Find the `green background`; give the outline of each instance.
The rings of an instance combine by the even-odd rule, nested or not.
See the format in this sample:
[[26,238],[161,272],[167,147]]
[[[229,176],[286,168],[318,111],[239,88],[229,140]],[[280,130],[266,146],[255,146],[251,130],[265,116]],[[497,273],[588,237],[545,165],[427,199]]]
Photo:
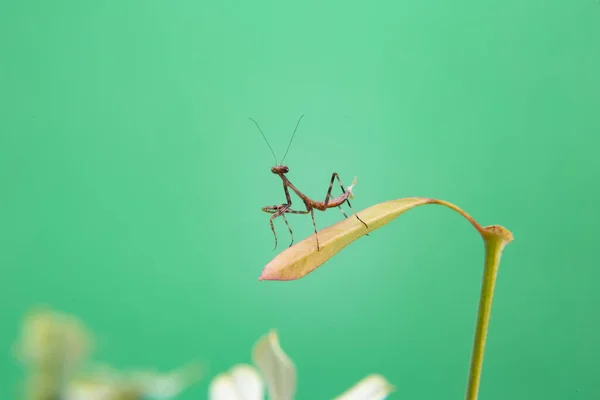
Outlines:
[[[209,378],[239,362],[249,362],[251,345],[272,327],[279,331],[282,345],[299,368],[298,399],[329,399],[370,372],[381,372],[398,388],[397,399],[459,399],[464,397],[484,251],[480,237],[459,215],[439,206],[420,207],[352,245],[305,279],[292,282],[258,282],[262,268],[275,254],[267,216],[259,208],[284,201],[280,180],[269,171],[274,159],[249,117],[256,118],[281,158],[299,115],[306,114],[286,161],[292,182],[311,197],[323,199],[332,172],[338,172],[346,186],[357,175],[355,210],[383,201],[406,196],[440,197],[462,207],[484,225],[501,224],[513,232],[516,240],[506,248],[498,279],[480,394],[480,399],[600,399],[598,258],[597,252],[600,110],[600,3],[594,0],[422,1],[329,2],[225,1],[2,1],[0,5],[0,279],[2,328],[0,338],[6,356],[0,367],[0,398],[13,398],[22,373],[10,353],[21,316],[33,305],[45,304],[80,316],[99,336],[94,359],[121,368],[154,367],[167,370],[196,359],[207,364],[208,377],[183,395],[181,399],[205,399]],[[290,216],[297,240],[311,233],[310,217]],[[336,209],[315,216],[320,229],[343,218]],[[276,224],[282,250],[290,238],[281,220]]]

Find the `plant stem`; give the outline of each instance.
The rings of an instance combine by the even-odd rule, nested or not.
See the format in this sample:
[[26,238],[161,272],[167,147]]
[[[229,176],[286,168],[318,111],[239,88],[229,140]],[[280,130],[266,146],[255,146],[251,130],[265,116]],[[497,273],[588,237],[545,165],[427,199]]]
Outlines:
[[513,238],[511,233],[507,230],[499,226],[484,227],[481,232],[485,245],[485,262],[481,289],[479,307],[468,380],[466,400],[477,400],[478,396],[485,346],[490,318],[495,284],[499,265],[503,249]]

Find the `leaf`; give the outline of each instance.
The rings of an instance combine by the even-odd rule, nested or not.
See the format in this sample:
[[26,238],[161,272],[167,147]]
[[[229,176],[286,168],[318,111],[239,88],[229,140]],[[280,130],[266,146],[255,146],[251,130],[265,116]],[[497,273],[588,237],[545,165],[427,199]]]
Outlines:
[[316,238],[314,234],[281,252],[270,262],[264,268],[259,280],[295,280],[305,276],[323,264],[348,245],[365,235],[384,226],[405,212],[417,206],[428,204],[441,204],[454,206],[440,200],[428,198],[402,198],[381,203],[358,212],[358,216],[367,224],[368,229],[353,215],[335,224],[321,230],[317,233],[320,247],[317,251]]
[[268,390],[270,400],[290,400],[294,398],[296,390],[296,368],[293,362],[280,346],[277,332],[273,330],[258,340],[254,347],[252,356],[254,364],[258,367],[262,375]]
[[394,391],[394,387],[382,376],[377,374],[373,374],[366,377],[357,383],[347,391],[334,400],[382,400],[389,396]]

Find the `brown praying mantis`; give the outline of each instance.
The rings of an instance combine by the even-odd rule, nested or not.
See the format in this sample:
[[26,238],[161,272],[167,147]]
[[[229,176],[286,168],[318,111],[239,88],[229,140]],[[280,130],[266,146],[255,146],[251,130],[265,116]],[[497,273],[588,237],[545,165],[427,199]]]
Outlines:
[[[292,184],[286,175],[289,171],[289,168],[283,164],[295,135],[298,127],[304,115],[301,115],[297,123],[281,163],[278,163],[276,155],[257,122],[253,118],[248,118],[254,122],[271,151],[275,159],[275,166],[271,167],[271,172],[277,175],[281,178],[286,198],[286,203],[270,206],[263,207],[261,211],[271,214],[270,221],[270,226],[275,238],[275,250],[278,242],[273,222],[274,219],[281,216],[284,220],[292,238],[290,248],[294,242],[294,238],[293,233],[287,220],[284,214],[310,214],[311,216],[316,238],[317,249],[319,252],[320,248],[314,214],[314,210],[325,211],[330,208],[338,207],[346,219],[348,217],[342,208],[343,203],[348,203],[349,208],[353,211],[349,198],[353,198],[352,190],[356,183],[356,177],[350,186],[345,189],[338,174],[335,171],[332,175],[327,193],[325,197],[324,201],[317,201],[310,198]],[[289,190],[290,188],[304,203],[306,210],[295,210],[291,209],[292,202]],[[341,188],[343,194],[332,198],[331,194],[334,182],[336,178]],[[368,229],[368,225],[354,212],[357,219]]]

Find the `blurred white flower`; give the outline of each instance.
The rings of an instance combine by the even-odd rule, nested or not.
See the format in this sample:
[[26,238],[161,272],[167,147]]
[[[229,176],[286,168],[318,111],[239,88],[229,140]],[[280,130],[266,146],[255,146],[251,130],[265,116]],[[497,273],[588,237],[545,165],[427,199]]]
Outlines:
[[394,387],[382,376],[377,374],[371,374],[360,381],[347,391],[334,400],[382,400],[386,398],[394,391]]
[[[28,368],[28,399],[33,400],[59,398],[66,400],[171,400],[176,398],[180,393],[200,379],[201,375],[198,366],[194,364],[179,370],[164,374],[148,371],[120,372],[108,367],[96,367],[86,373],[80,371],[90,351],[93,338],[85,326],[75,317],[49,310],[36,310],[25,317],[17,348],[18,356]],[[297,374],[295,364],[282,349],[276,331],[271,331],[256,342],[252,352],[254,366],[242,364],[236,365],[226,373],[220,374],[211,381],[209,391],[209,400],[264,400],[266,394],[270,400],[293,400],[296,392]],[[394,389],[391,384],[381,375],[369,375],[334,400],[384,400]]]
[[[280,346],[276,331],[271,331],[256,343],[253,350],[252,359],[257,368],[243,364],[236,365],[228,372],[219,375],[212,380],[209,389],[209,400],[265,400],[265,386],[270,400],[291,400],[295,397],[297,379],[295,365]],[[395,388],[381,375],[372,374],[364,378],[343,394],[339,396],[334,400],[383,400],[393,392]]]
[[200,376],[198,368],[193,364],[192,366],[165,374],[156,373],[148,371],[137,371],[129,373],[117,372],[109,368],[100,369],[86,378],[74,379],[67,386],[64,393],[65,400],[118,400],[133,399],[156,400],[167,400],[174,399],[183,391],[198,380]]
[[255,368],[249,365],[239,364],[231,369],[228,373],[220,374],[212,380],[209,389],[209,400],[264,400],[264,387],[263,382]]
[[43,308],[38,308],[26,314],[22,323],[20,335],[15,349],[18,359],[28,367],[36,369],[41,368],[46,369],[50,366],[60,370],[60,378],[65,378],[71,373],[75,371],[88,354],[92,345],[92,338],[86,327],[78,319],[73,316]]
[[121,372],[108,367],[96,367],[87,373],[81,371],[91,350],[93,337],[84,324],[74,316],[43,308],[30,311],[23,320],[20,334],[15,347],[17,357],[27,368],[27,398],[33,400],[59,398],[66,400],[164,400],[173,399],[189,386],[199,380],[200,374],[198,366],[192,365],[167,374],[163,374],[147,371]]
[[98,382],[73,381],[68,384],[63,394],[63,398],[66,400],[110,400],[122,398],[119,388],[106,383]]
[[180,393],[200,379],[200,368],[196,365],[191,365],[188,367],[180,369],[167,374],[157,374],[150,372],[137,372],[132,374],[130,380],[133,385],[139,390],[144,400],[163,400],[176,398]]

